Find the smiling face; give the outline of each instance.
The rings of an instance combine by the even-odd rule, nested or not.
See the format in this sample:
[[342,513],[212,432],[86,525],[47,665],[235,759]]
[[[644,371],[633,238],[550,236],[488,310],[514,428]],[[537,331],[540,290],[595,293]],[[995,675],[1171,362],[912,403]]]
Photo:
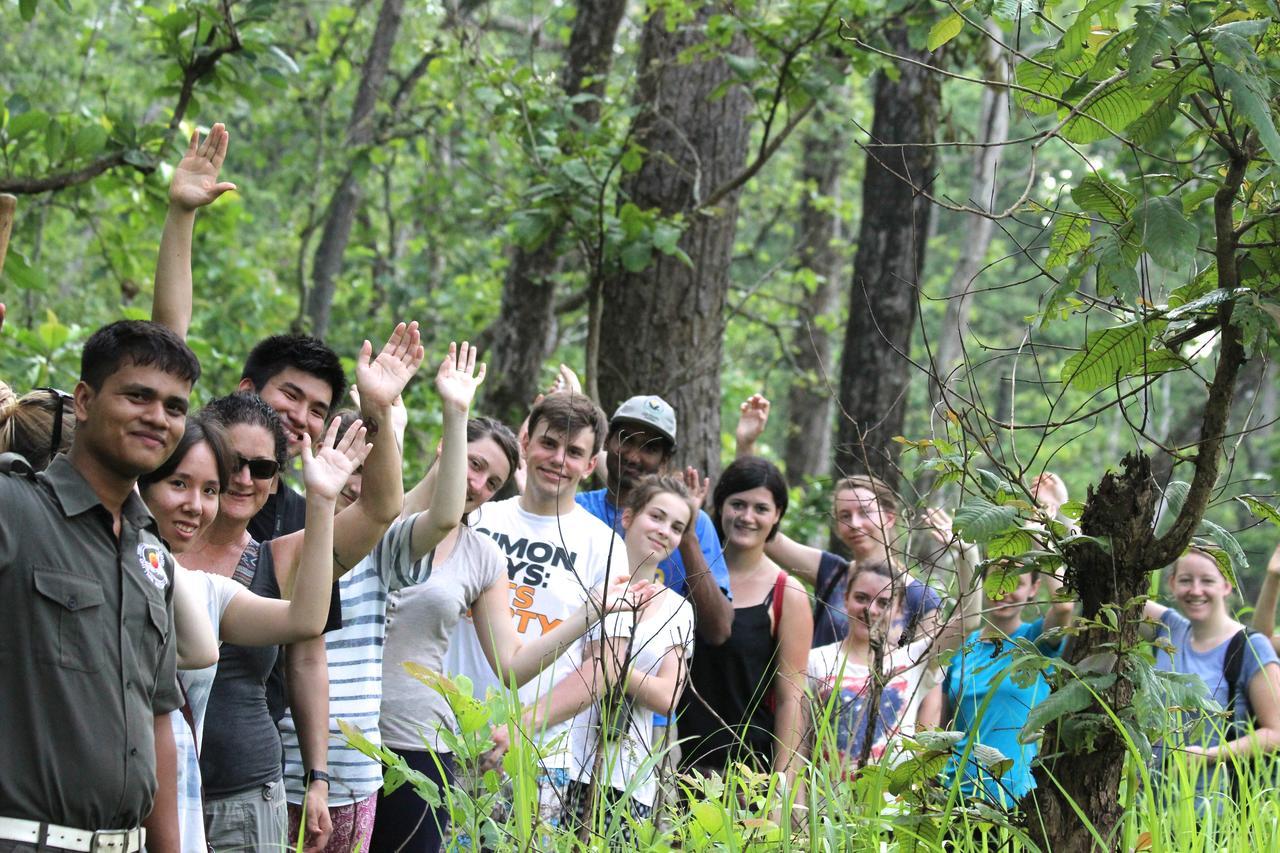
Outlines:
[[869,488],[842,489],[835,495],[834,508],[837,536],[857,559],[867,559],[884,552],[896,518],[893,512],[883,509],[875,495]]
[[183,459],[168,477],[147,486],[143,492],[143,497],[149,509],[157,521],[160,533],[174,553],[182,553],[212,522],[218,513],[220,500],[217,461],[208,443],[203,441],[192,446]]
[[631,555],[648,561],[652,564],[667,559],[678,546],[690,521],[691,511],[689,503],[679,496],[670,492],[659,492],[652,497],[637,514],[629,508],[623,510],[622,520],[626,533],[626,544]]
[[276,476],[263,480],[252,479],[248,465],[241,464],[241,460],[261,459],[274,461],[275,444],[272,435],[265,427],[255,424],[234,424],[227,429],[228,443],[233,454],[233,473],[226,492],[222,494],[220,502],[220,513],[229,519],[247,524],[261,509],[268,499],[275,485]]
[[763,485],[749,490],[732,494],[727,497],[720,509],[719,516],[725,539],[725,545],[731,544],[742,549],[763,547],[781,518],[781,512],[774,500],[772,492]]
[[468,461],[465,512],[471,512],[489,500],[511,475],[510,463],[506,454],[501,447],[493,438],[487,436],[468,443],[467,451]]
[[324,434],[325,422],[332,404],[333,389],[324,379],[292,367],[286,367],[267,381],[262,389],[255,389],[251,380],[242,379],[239,386],[240,390],[255,391],[280,417],[287,437],[289,458],[295,458],[301,451],[302,433],[307,433],[311,438],[313,447],[318,447]]
[[78,383],[75,393],[76,426],[75,443],[83,451],[90,453],[103,467],[124,479],[132,479],[159,468],[177,445],[184,431],[191,383],[153,366],[143,367],[127,362],[105,379],[97,391],[84,382]]
[[1213,617],[1226,616],[1226,600],[1232,590],[1232,586],[1224,577],[1212,557],[1197,551],[1192,551],[1179,559],[1175,565],[1171,580],[1171,591],[1180,611],[1191,622],[1205,621]]
[[848,615],[850,634],[863,641],[869,641],[874,636],[885,637],[892,622],[896,607],[891,579],[872,571],[862,571],[857,574],[849,584],[846,593],[846,611]]
[[538,423],[533,433],[526,436],[523,445],[527,467],[526,490],[540,500],[554,500],[565,494],[573,494],[581,480],[594,470],[596,462],[593,452],[594,436],[590,428],[581,429],[571,437],[551,427],[544,419]]

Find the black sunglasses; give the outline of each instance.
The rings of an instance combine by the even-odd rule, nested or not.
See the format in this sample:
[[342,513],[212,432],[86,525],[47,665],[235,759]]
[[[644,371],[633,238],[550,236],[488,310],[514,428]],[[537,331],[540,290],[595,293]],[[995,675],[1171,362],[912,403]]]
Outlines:
[[255,480],[268,480],[274,477],[279,471],[279,464],[276,460],[267,458],[258,458],[250,459],[237,455],[235,469],[237,473],[247,467],[251,478]]
[[32,390],[49,394],[54,407],[54,416],[49,455],[50,460],[59,453],[63,434],[63,424],[64,414],[69,404],[73,404],[75,398],[67,392],[51,387],[40,387]]

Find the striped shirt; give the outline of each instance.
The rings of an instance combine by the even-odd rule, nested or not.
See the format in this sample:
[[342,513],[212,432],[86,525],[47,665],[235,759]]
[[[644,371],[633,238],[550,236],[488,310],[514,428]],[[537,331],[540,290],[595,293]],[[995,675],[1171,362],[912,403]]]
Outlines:
[[[325,635],[329,680],[330,737],[327,764],[330,777],[329,806],[348,805],[370,797],[383,785],[381,764],[350,747],[337,726],[340,719],[357,727],[372,742],[380,745],[379,724],[387,597],[389,592],[426,581],[430,574],[430,560],[410,561],[410,544],[414,518],[393,525],[371,553],[342,578],[339,584],[342,608],[342,629]],[[288,712],[279,723],[285,753],[284,776],[288,803],[301,804],[305,796],[304,769],[296,728]]]

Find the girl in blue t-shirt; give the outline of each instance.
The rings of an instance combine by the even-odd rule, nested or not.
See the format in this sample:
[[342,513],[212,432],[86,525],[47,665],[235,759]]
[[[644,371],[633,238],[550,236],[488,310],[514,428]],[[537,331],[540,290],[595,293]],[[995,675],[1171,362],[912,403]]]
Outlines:
[[[1062,652],[1063,642],[1041,642],[1047,631],[1070,624],[1074,605],[1069,601],[1054,601],[1044,616],[1028,623],[1022,619],[1025,607],[1035,601],[1042,584],[1039,573],[1020,574],[1016,588],[999,599],[983,596],[983,627],[969,635],[948,668],[943,686],[954,729],[966,732],[966,740],[957,746],[946,771],[951,778],[959,777],[963,796],[978,797],[1000,806],[1010,807],[1034,787],[1030,766],[1038,750],[1038,742],[1021,743],[1018,737],[1031,709],[1048,697],[1049,686],[1042,673],[1025,686],[1009,674],[1016,639],[1024,639],[1039,644],[1044,654],[1057,657]],[[994,748],[1014,763],[999,778],[987,772],[971,751],[972,742]],[[1058,577],[1049,576],[1042,582],[1052,596],[1062,585]],[[960,757],[968,756],[961,774]]]
[[[1164,749],[1178,748],[1192,764],[1207,771],[1229,756],[1241,757],[1273,752],[1280,748],[1280,663],[1268,637],[1255,633],[1248,634],[1235,690],[1228,682],[1226,654],[1232,638],[1245,629],[1228,611],[1227,598],[1233,590],[1212,555],[1194,547],[1175,563],[1169,575],[1170,593],[1177,610],[1149,602],[1145,606],[1145,617],[1160,623],[1159,633],[1174,649],[1173,653],[1158,648],[1155,667],[1164,670],[1199,675],[1209,689],[1209,695],[1238,721],[1254,721],[1251,733],[1237,734],[1221,721],[1211,719],[1201,728],[1184,714],[1178,731],[1165,742]],[[1201,772],[1197,784],[1197,793],[1204,793],[1208,772]],[[1236,696],[1236,707],[1228,708],[1230,695]]]

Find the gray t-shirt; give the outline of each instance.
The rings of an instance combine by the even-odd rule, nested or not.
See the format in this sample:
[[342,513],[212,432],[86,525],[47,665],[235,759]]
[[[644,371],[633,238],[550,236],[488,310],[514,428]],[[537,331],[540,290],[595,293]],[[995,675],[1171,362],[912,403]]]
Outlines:
[[437,672],[443,672],[443,660],[451,634],[459,621],[485,589],[506,577],[506,559],[492,540],[463,525],[449,558],[434,566],[428,581],[390,594],[387,604],[380,728],[384,745],[395,750],[424,750],[428,744],[437,752],[449,752],[436,733],[441,724],[453,729],[455,718],[442,695],[410,675],[401,664],[409,660]]

